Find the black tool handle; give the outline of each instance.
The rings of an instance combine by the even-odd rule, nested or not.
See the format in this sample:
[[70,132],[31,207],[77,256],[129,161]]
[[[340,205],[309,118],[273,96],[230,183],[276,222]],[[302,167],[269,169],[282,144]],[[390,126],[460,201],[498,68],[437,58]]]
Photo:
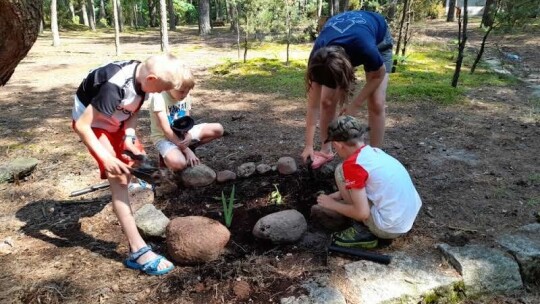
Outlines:
[[92,192],[97,190],[106,188],[110,186],[108,182],[104,182],[104,183],[93,185],[89,187],[79,190],[71,192],[70,197],[73,197],[81,195]]
[[338,247],[334,245],[330,245],[328,249],[329,251],[343,254],[356,257],[362,259],[371,261],[387,265],[391,262],[392,257],[390,256],[355,248],[350,248]]

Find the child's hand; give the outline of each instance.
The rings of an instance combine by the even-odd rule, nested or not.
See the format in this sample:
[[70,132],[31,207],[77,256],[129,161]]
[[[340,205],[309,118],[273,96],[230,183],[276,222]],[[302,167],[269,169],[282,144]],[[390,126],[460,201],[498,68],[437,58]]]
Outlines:
[[129,174],[130,172],[128,165],[124,163],[120,160],[115,157],[112,157],[112,156],[102,161],[105,171],[111,174],[112,175],[116,175]]
[[187,133],[184,138],[184,139],[180,141],[178,145],[182,150],[187,148],[190,144],[192,140],[192,138],[191,134]]
[[310,147],[306,146],[303,151],[301,155],[301,156],[305,164],[309,156],[313,161],[314,157],[314,152],[313,147]]
[[191,149],[187,148],[181,152],[185,153],[184,154],[187,162],[191,167],[193,167],[200,164],[200,159],[195,155]]
[[[146,155],[145,151],[138,148],[143,146],[142,145],[138,139],[139,138],[133,137],[125,137],[124,140],[124,145],[123,149],[126,150],[131,151],[133,154],[138,155]],[[130,161],[132,161],[130,157],[124,154],[122,154],[122,156],[125,160]]]
[[335,201],[331,196],[323,194],[322,194],[317,197],[317,201],[319,205],[325,208],[330,209],[331,209],[331,206]]

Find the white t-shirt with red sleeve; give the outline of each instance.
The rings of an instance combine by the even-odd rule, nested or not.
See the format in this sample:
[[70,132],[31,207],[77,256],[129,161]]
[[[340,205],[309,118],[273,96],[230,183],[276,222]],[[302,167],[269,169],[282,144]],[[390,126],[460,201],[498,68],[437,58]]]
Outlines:
[[400,162],[380,149],[367,145],[362,147],[354,154],[345,160],[343,164],[343,173],[347,189],[361,189],[365,187],[368,199],[373,203],[371,209],[371,215],[375,224],[379,229],[391,233],[406,233],[411,229],[422,203],[420,198],[406,169]]

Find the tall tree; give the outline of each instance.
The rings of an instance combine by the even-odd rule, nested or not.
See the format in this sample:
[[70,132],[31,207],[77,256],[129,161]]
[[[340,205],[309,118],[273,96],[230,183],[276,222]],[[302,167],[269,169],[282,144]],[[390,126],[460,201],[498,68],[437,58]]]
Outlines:
[[27,1],[21,0],[0,0],[0,35],[1,39],[0,48],[0,86],[4,86],[11,77],[18,63],[25,57],[37,38],[39,29],[39,24],[42,19],[43,0],[37,0]]
[[123,11],[122,0],[116,0],[117,2],[117,9],[118,15],[119,31],[122,32],[124,31],[125,18],[124,17]]
[[118,56],[121,54],[120,41],[120,34],[118,12],[118,5],[117,1],[120,1],[118,0],[112,0],[113,12],[113,20],[115,31],[115,40],[116,56]]
[[169,52],[169,45],[167,27],[167,13],[166,0],[160,0],[160,12],[161,22],[160,26],[161,38],[161,51],[167,53]]
[[464,14],[459,14],[458,18],[459,30],[458,40],[459,44],[458,53],[455,70],[452,81],[452,86],[457,87],[464,55],[465,46],[467,41],[467,34],[468,12],[468,0],[464,0],[462,9]]
[[211,34],[210,13],[210,5],[209,0],[199,0],[199,35],[201,36],[205,36]]
[[60,45],[60,39],[58,27],[57,8],[57,1],[55,0],[51,0],[51,30],[53,38],[52,46],[56,47]]
[[92,30],[93,31],[97,30],[96,29],[96,19],[94,2],[93,0],[89,0],[88,3],[88,11],[89,23]]
[[485,6],[484,7],[484,11],[482,17],[481,26],[484,26],[489,27],[493,25],[493,15],[494,15],[493,11],[495,8],[497,0],[486,0]]
[[97,22],[97,23],[101,22],[101,20],[105,19],[106,21],[107,17],[105,8],[105,4],[104,0],[100,0],[99,15]]
[[448,4],[447,21],[448,22],[453,22],[455,21],[455,17],[456,3],[457,0],[450,0]]
[[81,14],[83,20],[83,24],[88,27],[90,26],[89,21],[88,13],[87,8],[87,0],[81,0],[79,4],[80,4],[80,8]]
[[169,19],[169,29],[172,31],[176,30],[176,23],[177,23],[176,19],[176,14],[175,12],[173,0],[167,0],[168,13]]

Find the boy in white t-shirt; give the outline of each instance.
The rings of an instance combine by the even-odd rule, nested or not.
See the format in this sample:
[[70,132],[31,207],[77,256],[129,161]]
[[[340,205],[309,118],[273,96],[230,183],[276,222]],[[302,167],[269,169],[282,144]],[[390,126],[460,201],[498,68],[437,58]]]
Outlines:
[[[335,175],[339,191],[329,195],[319,195],[317,201],[320,206],[335,211],[356,221],[352,227],[333,235],[334,245],[346,247],[373,248],[378,245],[378,239],[394,239],[408,232],[411,228],[422,204],[419,196],[408,173],[401,163],[381,150],[365,144],[363,139],[364,135],[369,129],[351,116],[340,116],[329,125],[326,142],[332,142],[333,147],[344,162],[336,168]],[[367,228],[360,224],[361,221]]]
[[192,98],[189,92],[194,87],[195,83],[193,76],[189,68],[184,68],[184,73],[181,88],[177,90],[175,89],[156,94],[150,95],[150,106],[149,106],[151,126],[151,138],[162,158],[167,168],[173,171],[180,171],[186,168],[188,165],[193,166],[200,164],[199,158],[195,155],[190,146],[204,144],[221,137],[224,131],[223,126],[218,123],[204,123],[194,125],[189,131],[184,138],[179,138],[172,130],[171,125],[175,120],[185,116],[189,116],[192,102]]

